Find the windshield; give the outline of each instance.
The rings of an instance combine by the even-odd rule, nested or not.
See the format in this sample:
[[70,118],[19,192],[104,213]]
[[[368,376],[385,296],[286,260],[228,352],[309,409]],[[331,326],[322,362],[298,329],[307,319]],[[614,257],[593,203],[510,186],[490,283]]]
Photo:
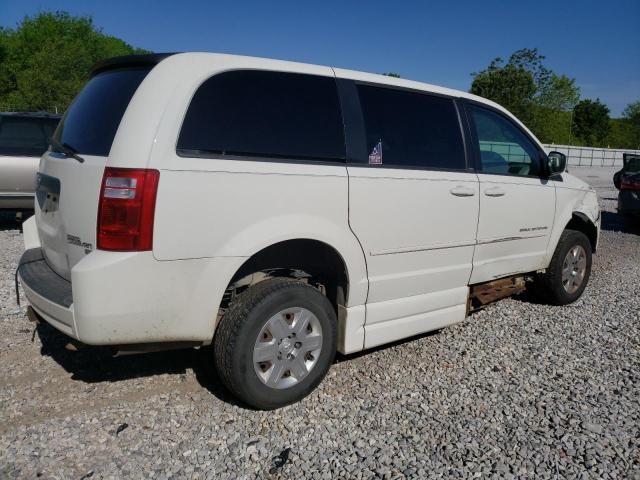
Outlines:
[[635,173],[640,173],[640,156],[632,156],[632,157],[628,159],[626,164],[625,169],[626,172]]
[[79,154],[102,156],[108,156],[117,130],[126,109],[137,88],[150,70],[146,68],[107,70],[92,78],[77,96],[63,117],[55,133],[55,137],[58,142],[71,148]]
[[55,129],[59,119],[55,118],[8,116],[0,116],[0,155],[7,155],[37,157],[41,156],[47,149],[48,141]]

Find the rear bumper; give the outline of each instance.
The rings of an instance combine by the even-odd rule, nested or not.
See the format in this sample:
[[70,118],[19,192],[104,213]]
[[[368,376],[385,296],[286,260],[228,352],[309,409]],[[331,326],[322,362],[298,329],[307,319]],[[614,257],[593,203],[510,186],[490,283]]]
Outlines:
[[49,266],[38,247],[27,250],[20,261],[18,275],[27,299],[37,314],[54,327],[69,336],[87,345],[106,345],[117,346],[137,344],[189,342],[206,345],[212,340],[221,298],[231,277],[245,259],[240,257],[198,259],[179,261],[157,261],[151,252],[116,252],[94,251],[86,256],[71,269],[71,283],[56,274]]
[[71,283],[56,274],[48,265],[43,257],[40,248],[33,248],[25,251],[19,262],[18,274],[26,296],[32,307],[40,316],[57,329],[72,337],[77,338],[77,330],[74,323],[73,300]]
[[619,192],[618,199],[618,211],[623,214],[633,215],[636,216],[640,216],[640,192],[627,190],[623,190]]

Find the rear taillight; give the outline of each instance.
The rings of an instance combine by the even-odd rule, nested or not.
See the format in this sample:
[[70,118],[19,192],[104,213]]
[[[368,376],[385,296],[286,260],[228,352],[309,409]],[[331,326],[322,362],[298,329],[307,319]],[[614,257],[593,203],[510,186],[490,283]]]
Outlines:
[[160,173],[156,170],[144,169],[112,168],[107,167],[104,172],[101,189],[98,212],[97,233],[97,248],[102,250],[121,251],[143,251],[152,249],[155,203]]
[[640,191],[640,179],[623,178],[621,181],[620,186],[620,190],[631,190]]

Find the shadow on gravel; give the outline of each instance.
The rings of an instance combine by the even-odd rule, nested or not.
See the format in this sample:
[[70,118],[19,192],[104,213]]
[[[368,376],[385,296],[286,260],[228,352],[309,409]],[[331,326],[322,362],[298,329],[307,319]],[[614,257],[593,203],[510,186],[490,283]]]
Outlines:
[[[191,368],[194,372],[198,383],[221,401],[243,408],[250,409],[246,405],[239,403],[223,386],[214,369],[211,347],[206,347],[199,349],[188,349],[114,357],[108,348],[98,347],[89,347],[75,351],[68,351],[65,347],[69,338],[43,321],[36,326],[36,332],[42,344],[41,354],[50,357],[69,373],[72,380],[89,383],[115,382],[166,374],[175,375],[183,375]],[[439,334],[437,330],[356,353],[347,355],[337,354],[334,364],[350,361],[375,352],[382,351],[420,339]]]
[[535,293],[529,290],[525,290],[525,291],[519,294],[509,297],[515,300],[520,302],[538,305],[548,305],[548,303],[544,301],[539,299],[535,294]]
[[604,230],[626,233],[640,234],[640,221],[630,218],[625,217],[615,212],[602,211],[601,224],[601,228]]
[[190,368],[194,371],[197,381],[217,398],[227,403],[237,404],[236,400],[225,390],[215,373],[210,348],[173,350],[124,356],[114,358],[110,349],[102,347],[89,347],[75,351],[70,351],[65,348],[69,338],[43,321],[36,326],[36,332],[42,344],[41,354],[50,357],[69,373],[72,379],[87,383],[115,382],[159,375],[184,375]]

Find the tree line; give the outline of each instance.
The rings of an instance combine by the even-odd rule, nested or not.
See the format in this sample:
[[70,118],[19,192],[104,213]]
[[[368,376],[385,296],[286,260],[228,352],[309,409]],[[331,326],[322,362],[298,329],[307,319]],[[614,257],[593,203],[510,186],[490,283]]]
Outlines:
[[91,18],[72,16],[65,12],[47,12],[26,18],[14,29],[0,27],[0,110],[9,111],[33,111],[64,112],[70,103],[87,81],[90,68],[96,61],[115,56],[144,53],[148,53],[146,50],[135,48],[120,39],[105,34],[95,26]]
[[[76,17],[64,12],[44,12],[24,19],[15,29],[0,27],[0,111],[38,111],[63,112],[85,83],[90,69],[95,62],[109,57],[150,52],[132,46],[120,39],[105,34],[95,25],[90,17]],[[535,49],[522,49],[515,52],[506,61],[495,57],[484,70],[474,73],[470,92],[500,103],[519,118],[545,143],[584,145],[596,147],[629,148],[640,149],[640,100],[629,104],[623,112],[622,118],[610,118],[609,108],[597,99],[582,99],[575,79],[554,72],[544,65],[544,57]],[[385,73],[390,76],[399,77],[398,73]]]
[[509,110],[525,123],[543,143],[548,143],[618,148],[640,149],[640,100],[629,104],[624,110],[621,118],[610,118],[610,109],[598,99],[580,99],[580,90],[574,79],[562,74],[557,74],[543,64],[545,57],[538,53],[537,49],[522,49],[513,53],[506,62],[500,58],[496,58],[482,71],[474,73],[470,92],[497,102]]

